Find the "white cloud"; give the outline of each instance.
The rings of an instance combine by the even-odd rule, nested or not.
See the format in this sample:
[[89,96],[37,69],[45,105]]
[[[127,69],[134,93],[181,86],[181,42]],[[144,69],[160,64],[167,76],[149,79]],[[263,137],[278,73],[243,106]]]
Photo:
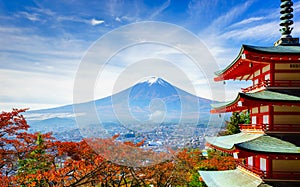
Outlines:
[[[222,70],[224,68],[234,60],[238,54],[243,43],[247,44],[250,40],[251,44],[256,44],[252,41],[265,41],[265,43],[270,42],[272,46],[273,39],[275,41],[276,36],[280,37],[278,29],[274,29],[278,24],[278,22],[273,21],[275,18],[272,11],[268,10],[268,15],[264,12],[253,17],[246,17],[240,15],[247,11],[254,1],[251,0],[244,3],[231,8],[228,12],[225,12],[220,16],[214,19],[207,29],[201,31],[198,35],[205,43],[211,53],[214,57]],[[237,93],[241,91],[240,87],[247,87],[249,84],[249,82],[239,81],[230,81],[225,85],[226,91],[226,100],[230,100],[235,98]],[[238,19],[241,17],[245,17],[242,20]],[[260,24],[254,24],[255,22]],[[217,69],[214,71],[218,71]]]
[[[180,51],[176,50],[176,48],[167,47],[163,45],[155,44],[142,44],[130,47],[116,54],[106,65],[102,72],[98,77],[95,92],[95,99],[111,95],[134,85],[138,79],[150,76],[158,76],[168,81],[172,84],[191,93],[207,98],[211,98],[211,95],[209,85],[207,78],[212,79],[212,75],[206,75],[205,69],[200,69],[207,67],[207,61],[203,60],[200,66],[195,65],[193,61]],[[201,55],[205,60],[209,54],[204,51],[203,53],[197,50]],[[213,61],[209,60],[209,63],[213,64]],[[193,47],[190,48],[195,51]],[[102,58],[99,55],[98,58]]]
[[116,16],[118,10],[119,10],[122,3],[120,1],[116,0],[110,0],[109,3],[106,4],[107,8],[107,12],[108,11],[110,16],[112,17]]
[[155,111],[153,111],[149,116],[149,120],[152,121],[157,122],[161,122],[163,119],[165,115],[165,111],[161,111],[157,110]]
[[[0,84],[2,88],[1,95],[0,93],[1,110],[8,110],[18,106],[14,106],[18,103],[21,103],[22,107],[34,109],[41,107],[34,108],[32,107],[37,104],[48,105],[57,105],[55,106],[63,105],[68,103],[72,103],[72,97],[73,81],[72,76],[66,75],[59,75],[44,73],[19,71],[15,70],[10,70],[0,69]],[[1,104],[5,104],[6,108]],[[10,102],[13,105],[9,105]]]
[[36,13],[30,13],[23,11],[24,12],[20,12],[17,16],[18,17],[24,17],[29,20],[32,21],[40,21],[39,15]]
[[300,2],[298,1],[299,2],[294,2],[294,7],[293,5],[294,11],[294,13],[299,13],[300,11]]
[[156,17],[157,16],[167,8],[168,8],[171,2],[171,0],[168,0],[165,2],[150,15],[149,19],[152,19]]
[[[57,28],[58,33],[53,33],[59,37],[44,37],[33,34],[35,28],[24,26],[8,27],[0,26],[0,61],[4,62],[0,70],[1,84],[6,86],[0,94],[0,98],[11,98],[1,101],[1,107],[11,108],[18,104],[35,108],[61,105],[72,102],[72,94],[73,78],[77,67],[84,52],[92,42],[85,38],[89,35],[85,34],[83,40],[76,39],[66,27],[81,23],[85,26],[107,24],[111,25],[110,30],[116,22],[131,23],[146,18],[155,19],[170,6],[170,0],[166,1],[155,9],[145,6],[138,1],[128,5],[122,1],[114,0],[104,4],[103,9],[108,9],[104,16],[82,10],[81,14],[68,14],[39,6],[39,8],[27,7],[24,12],[19,12],[18,16],[22,16],[31,21],[47,22],[49,28]],[[185,18],[194,28],[200,19],[214,17],[216,11],[222,15],[214,19],[206,30],[199,33],[199,37],[204,41],[219,65],[223,67],[231,63],[238,53],[242,43],[258,40],[271,40],[281,35],[276,28],[279,21],[275,23],[274,19],[279,17],[278,9],[274,10],[260,10],[257,14],[252,12],[250,17],[244,17],[244,14],[252,4],[252,0],[241,3],[227,11],[222,12],[222,8],[217,6],[225,2],[220,0],[211,0],[209,1],[190,1],[189,10],[195,19]],[[172,50],[153,47],[141,47],[127,52],[119,57],[115,56],[116,63],[107,68],[107,72],[103,76],[103,90],[95,91],[98,97],[110,95],[113,89],[114,83],[124,68],[129,64],[147,57],[162,57],[172,62],[176,62],[183,71],[189,73],[189,78],[193,81],[198,96],[209,96],[202,87],[207,81],[196,73],[192,66],[188,65],[189,61]],[[178,75],[170,78],[176,86],[186,84]],[[294,27],[293,37],[300,33],[300,27]],[[294,5],[295,12],[300,12],[300,1]],[[228,90],[234,94],[240,90],[237,86]],[[55,95],[49,87],[60,88],[54,92],[59,95]],[[11,22],[16,17],[4,17]],[[92,19],[85,16],[91,14],[96,17]],[[20,77],[25,77],[26,82],[22,81]],[[105,53],[111,53],[107,47]],[[94,27],[98,35],[98,27]],[[159,37],[168,37],[169,33],[165,35]],[[121,42],[114,38],[113,42]],[[64,21],[68,22],[65,28]],[[300,25],[300,21],[294,24]],[[14,72],[8,69],[15,69]],[[13,106],[13,99],[16,101]],[[106,21],[106,16],[110,16]],[[114,23],[109,23],[110,19]],[[99,17],[104,19],[100,21]]]
[[[38,113],[34,112],[36,113],[24,113],[24,117],[25,116],[27,120],[43,120],[51,118],[73,118],[81,116],[85,116],[87,114],[85,113],[81,113],[77,112],[76,114],[72,112],[71,113],[67,112],[61,113]],[[31,111],[30,109],[29,111]]]
[[[276,37],[277,35],[278,37],[280,36],[278,30],[279,29],[278,24],[278,22],[268,22],[270,23],[266,23],[251,27],[244,27],[239,29],[233,30],[226,32],[221,35],[221,38],[223,38],[226,40],[233,39],[242,40],[251,39],[258,40],[263,39],[268,40]],[[278,27],[278,29],[273,29],[277,27]]]
[[94,18],[90,21],[91,25],[95,26],[96,25],[103,24],[104,22],[104,20],[98,20]]
[[50,9],[48,8],[44,8],[38,7],[40,8],[36,7],[26,7],[28,11],[37,13],[41,15],[45,15],[50,16],[52,17],[56,15],[56,13]]
[[252,0],[250,1],[246,1],[246,2],[241,4],[234,7],[232,7],[232,9],[221,16],[214,20],[206,30],[204,30],[204,33],[210,33],[212,32],[217,33],[221,31],[225,28],[230,24],[231,24],[233,20],[237,18],[237,17],[245,12],[253,2]]
[[[24,11],[17,14],[17,17],[25,16],[28,19],[32,21],[40,21],[47,22],[45,21],[52,22],[51,24],[58,24],[59,22],[66,21],[77,22],[81,23],[90,24],[94,26],[97,25],[104,23],[104,20],[99,20],[94,18],[92,19],[86,19],[76,15],[72,15],[60,14],[51,10],[47,8],[41,8],[31,7],[27,7],[27,9],[31,12],[29,13]],[[56,21],[53,22],[53,19],[54,20]]]
[[106,21],[102,20],[99,20],[94,18],[92,19],[85,19],[80,17],[72,16],[58,16],[55,18],[58,22],[67,21],[75,22],[88,24],[94,26],[102,24]]
[[[72,38],[63,38],[45,37],[34,34],[35,30],[34,29],[19,27],[0,27],[0,33],[1,37],[0,40],[1,41],[0,50],[5,51],[14,51],[19,53],[15,54],[16,56],[20,53],[33,53],[36,54],[31,57],[36,57],[40,55],[55,56],[66,57],[74,59],[75,57],[80,59],[81,55],[79,52],[83,53],[83,50],[87,48],[90,43],[87,41],[71,39]],[[48,60],[45,57],[44,60]]]
[[210,11],[214,8],[218,6],[218,2],[219,0],[200,1],[198,1],[200,0],[191,0],[188,5],[188,13],[191,17],[193,19],[200,20],[205,16],[209,15]]
[[32,34],[35,31],[29,28],[17,27],[0,27],[0,61],[6,63],[2,63],[0,69],[0,83],[2,90],[0,93],[0,110],[11,110],[11,108],[27,108],[36,109],[53,107],[72,103],[73,78],[76,72],[77,65],[79,64],[81,57],[89,44],[87,41],[60,38],[44,37]]
[[[51,118],[56,118],[54,117],[61,118],[71,118],[75,117],[75,114],[73,113],[38,113],[26,114],[25,112],[25,116],[27,120],[43,120]],[[79,116],[81,116],[85,114],[83,113],[76,113],[76,117]]]
[[115,21],[119,22],[123,22],[122,21],[120,17],[116,17],[115,20]]
[[265,18],[263,17],[250,17],[252,18],[248,18],[241,21],[233,24],[233,25],[230,26],[232,27],[237,27],[245,25],[251,23],[262,20]]

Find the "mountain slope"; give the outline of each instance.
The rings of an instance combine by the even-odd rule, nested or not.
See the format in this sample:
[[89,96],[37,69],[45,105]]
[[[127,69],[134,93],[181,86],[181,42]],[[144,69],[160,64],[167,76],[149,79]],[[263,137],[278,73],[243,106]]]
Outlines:
[[[197,97],[178,88],[172,85],[163,79],[155,77],[151,77],[150,79],[138,83],[132,87],[116,94],[102,99],[85,103],[77,104],[75,106],[77,112],[76,115],[88,118],[88,114],[90,111],[87,106],[95,106],[97,114],[102,123],[106,123],[110,122],[131,124],[142,123],[148,124],[155,123],[178,123],[180,122],[185,123],[199,121],[208,121],[211,100]],[[38,120],[39,116],[45,119],[49,119],[57,117],[64,118],[74,118],[73,105],[67,105],[65,106],[48,109],[33,111],[28,112],[28,115],[31,120]],[[93,120],[86,120],[86,125],[99,123],[98,119]],[[35,115],[35,119],[31,117]]]

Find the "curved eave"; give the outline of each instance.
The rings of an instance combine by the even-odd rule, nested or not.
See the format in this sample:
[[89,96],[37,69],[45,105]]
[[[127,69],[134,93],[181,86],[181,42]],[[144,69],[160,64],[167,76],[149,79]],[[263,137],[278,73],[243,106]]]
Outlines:
[[212,187],[242,187],[240,186],[247,187],[251,187],[266,186],[264,187],[270,186],[262,183],[264,182],[260,178],[245,172],[239,168],[238,168],[234,170],[216,171],[201,171],[200,169],[199,173],[202,179],[206,184],[207,186]]
[[299,155],[300,153],[300,147],[297,146],[289,142],[282,140],[278,138],[266,135],[265,135],[258,137],[258,138],[236,144],[237,149],[242,149],[258,152],[266,153],[291,154],[295,154]]
[[292,95],[276,92],[275,91],[263,90],[263,91],[252,93],[239,93],[239,96],[242,98],[247,99],[253,101],[253,100],[256,101],[273,102],[285,103],[285,104],[289,103],[293,104],[296,103],[300,103],[300,97]]
[[214,114],[215,113],[223,113],[235,111],[244,110],[245,108],[246,107],[239,106],[238,103],[240,100],[240,96],[239,93],[235,100],[226,102],[223,102],[212,104],[211,105],[213,109],[210,112]]
[[240,50],[239,54],[238,55],[231,64],[228,65],[225,69],[215,72],[215,75],[218,76],[213,79],[216,81],[220,81],[225,80],[224,77],[224,73],[226,72],[238,62],[244,52],[244,48],[243,46]]
[[243,48],[248,51],[254,52],[262,54],[287,54],[296,55],[300,55],[300,46],[279,46],[281,45],[276,46],[264,47],[248,45],[243,45]]
[[221,151],[232,153],[239,150],[243,150],[267,153],[290,154],[295,154],[300,155],[300,147],[296,146],[296,145],[278,138],[274,137],[264,134],[260,134],[240,132],[241,133],[231,135],[214,137],[205,137],[208,146]]
[[233,152],[235,149],[235,144],[237,144],[249,141],[257,138],[261,136],[262,136],[262,134],[246,133],[242,132],[237,134],[224,136],[212,137],[205,137],[206,141],[208,145],[219,150],[222,150],[228,152]]
[[[297,61],[299,59],[300,55],[300,46],[279,46],[263,47],[247,45],[242,45],[242,47],[238,55],[234,60],[233,62],[228,65],[225,69],[215,72],[216,77],[213,79],[216,81],[220,81],[232,79],[247,80],[251,78],[249,74],[249,77],[245,71],[241,71],[237,72],[235,70],[237,65],[241,69],[245,69],[245,70],[249,69],[249,65],[251,62],[253,67],[258,64],[262,64],[269,63],[271,62],[263,62],[260,60],[252,60],[247,58],[247,54],[250,53],[254,53],[258,55],[264,55],[272,54],[281,56],[284,54],[292,55],[296,57]],[[246,54],[243,59],[242,56],[243,54]]]
[[[300,105],[300,97],[283,93],[275,92],[276,91],[263,90],[263,91],[252,93],[239,93],[235,100],[227,102],[220,103],[214,104],[211,105],[213,109],[212,108],[211,113],[223,113],[237,111],[241,111],[247,109],[247,106],[252,105],[256,102],[260,104],[265,103],[274,103],[290,105]],[[241,101],[243,105],[239,105],[239,101]]]
[[227,153],[232,154],[234,153],[236,149],[234,145],[232,148],[228,148],[220,147],[210,143],[206,142],[206,146],[211,148],[214,149]]

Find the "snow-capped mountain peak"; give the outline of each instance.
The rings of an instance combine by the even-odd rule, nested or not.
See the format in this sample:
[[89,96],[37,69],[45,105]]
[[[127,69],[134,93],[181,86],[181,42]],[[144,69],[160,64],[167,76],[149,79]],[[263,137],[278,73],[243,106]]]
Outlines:
[[[85,110],[95,106],[102,122],[112,122],[123,120],[127,122],[134,122],[135,125],[136,120],[141,121],[145,121],[153,119],[153,117],[159,114],[163,115],[161,111],[164,111],[164,122],[177,122],[182,119],[191,120],[198,119],[200,113],[204,115],[202,120],[206,120],[209,113],[211,101],[203,98],[198,97],[178,88],[161,78],[154,76],[146,78],[142,81],[123,91],[111,96],[90,102],[72,105],[68,105],[56,108],[47,109],[31,112],[41,114],[48,113],[52,114],[61,113],[72,113],[74,106],[85,114]],[[98,123],[98,121],[91,121],[95,119],[88,119],[88,115],[82,115],[84,119],[84,123]],[[76,117],[81,117],[80,115],[76,114]],[[121,115],[119,117],[115,114]]]
[[159,78],[157,77],[152,77],[150,78],[146,81],[150,84],[156,83],[157,82]]
[[166,82],[162,79],[158,77],[154,76],[150,77],[140,82],[141,83],[147,83],[151,86],[153,84],[157,84],[155,83],[162,85],[166,84],[164,83]]

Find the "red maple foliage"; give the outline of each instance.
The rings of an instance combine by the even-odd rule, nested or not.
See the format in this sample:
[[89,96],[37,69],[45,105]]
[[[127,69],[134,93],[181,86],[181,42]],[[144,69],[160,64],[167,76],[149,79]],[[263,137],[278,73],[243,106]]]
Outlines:
[[[116,141],[119,135],[104,139],[97,138],[89,139],[85,139],[79,142],[61,142],[52,137],[51,133],[44,134],[38,133],[27,133],[29,127],[25,119],[22,114],[26,109],[18,110],[14,108],[12,112],[1,112],[0,118],[0,186],[73,186],[148,186],[151,184],[155,186],[187,186],[196,177],[198,169],[230,169],[235,167],[234,162],[232,157],[213,154],[211,158],[207,159],[201,155],[201,151],[196,149],[184,149],[176,151],[170,150],[170,154],[162,153],[158,153],[141,148],[145,140],[137,143]],[[146,164],[145,159],[152,160],[152,164]]]

